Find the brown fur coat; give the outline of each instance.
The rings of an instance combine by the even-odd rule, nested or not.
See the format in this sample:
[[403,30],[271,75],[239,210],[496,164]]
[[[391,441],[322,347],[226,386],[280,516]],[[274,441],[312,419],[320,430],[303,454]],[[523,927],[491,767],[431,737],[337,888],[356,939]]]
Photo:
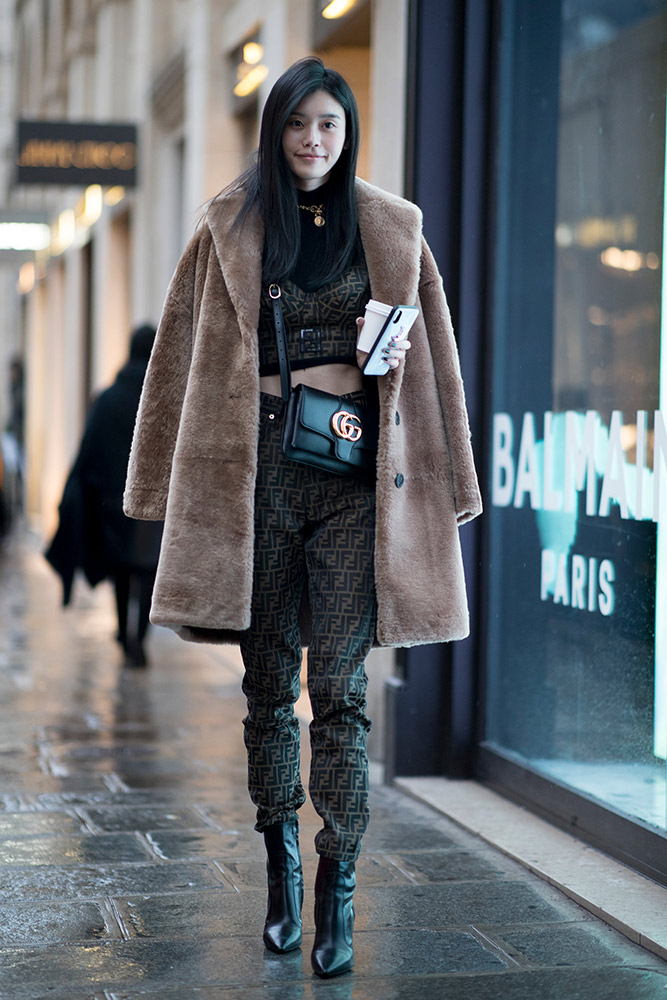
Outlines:
[[[241,231],[230,230],[241,200],[234,194],[218,198],[181,258],[169,288],[145,383],[136,426],[125,494],[125,512],[134,518],[166,521],[150,620],[173,629],[185,640],[234,643],[250,621],[253,556],[253,505],[259,420],[258,327],[263,231],[259,218],[249,220]],[[379,379],[380,435],[377,468],[377,513],[375,571],[378,606],[376,643],[385,646],[405,646],[464,638],[470,629],[457,526],[482,512],[457,352],[439,272],[421,233],[421,213],[415,205],[358,180],[357,189],[358,216],[373,298],[389,303],[417,304],[421,312],[410,333],[411,348],[401,366]],[[307,608],[302,633],[308,638]]]

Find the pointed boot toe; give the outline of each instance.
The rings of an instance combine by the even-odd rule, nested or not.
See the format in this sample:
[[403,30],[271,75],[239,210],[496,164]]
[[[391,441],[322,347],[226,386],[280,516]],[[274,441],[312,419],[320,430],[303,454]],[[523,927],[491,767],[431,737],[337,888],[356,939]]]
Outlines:
[[352,946],[338,946],[334,948],[314,948],[311,957],[312,967],[315,974],[322,978],[330,978],[344,974],[352,970],[354,965],[354,958]]
[[302,942],[302,922],[286,917],[272,921],[267,915],[263,933],[263,941],[267,949],[278,954],[286,953],[299,948]]
[[264,945],[270,950],[277,953],[285,953],[300,947],[302,940],[302,928],[301,911],[303,900],[303,877],[298,838],[298,826],[296,822],[272,825],[263,832],[267,854],[268,904],[263,936]]
[[284,922],[276,924],[265,924],[263,935],[263,941],[266,948],[275,953],[280,954],[284,954],[299,948],[302,942],[302,933],[300,925],[293,924],[287,925]]

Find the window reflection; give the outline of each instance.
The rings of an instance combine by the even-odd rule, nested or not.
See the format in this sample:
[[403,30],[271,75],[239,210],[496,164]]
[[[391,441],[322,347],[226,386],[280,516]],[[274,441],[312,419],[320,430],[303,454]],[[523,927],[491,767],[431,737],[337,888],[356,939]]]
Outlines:
[[504,6],[498,229],[498,275],[495,306],[494,412],[490,526],[491,582],[488,663],[487,740],[563,782],[662,829],[666,828],[665,771],[667,744],[667,322],[663,268],[665,233],[665,86],[667,79],[667,17],[662,0],[567,0],[545,6],[542,25],[522,1]]

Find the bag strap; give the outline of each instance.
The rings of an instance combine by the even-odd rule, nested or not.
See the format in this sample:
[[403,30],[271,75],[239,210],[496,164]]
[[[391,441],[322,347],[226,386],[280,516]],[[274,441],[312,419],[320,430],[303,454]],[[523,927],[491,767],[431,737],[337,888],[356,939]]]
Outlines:
[[291,372],[283,314],[281,302],[281,287],[273,282],[269,287],[269,296],[272,302],[273,315],[276,335],[278,358],[280,369],[281,391],[282,400],[286,403],[289,398],[291,390]]

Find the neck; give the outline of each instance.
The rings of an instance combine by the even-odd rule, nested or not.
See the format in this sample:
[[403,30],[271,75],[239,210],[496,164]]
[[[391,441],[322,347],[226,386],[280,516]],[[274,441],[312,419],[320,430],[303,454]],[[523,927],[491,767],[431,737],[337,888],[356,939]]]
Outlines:
[[316,204],[324,201],[328,192],[328,185],[325,183],[314,189],[310,190],[297,189],[297,199],[300,204]]

